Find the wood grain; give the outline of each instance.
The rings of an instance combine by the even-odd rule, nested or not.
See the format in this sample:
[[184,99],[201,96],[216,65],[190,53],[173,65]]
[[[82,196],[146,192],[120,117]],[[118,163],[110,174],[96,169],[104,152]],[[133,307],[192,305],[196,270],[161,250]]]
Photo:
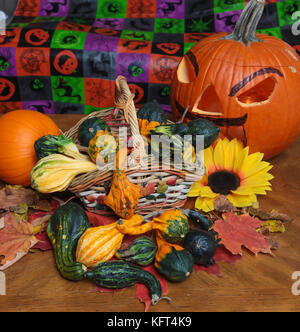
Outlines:
[[[275,177],[272,181],[273,191],[266,196],[259,199],[261,207],[268,211],[275,209],[288,214],[295,219],[285,233],[275,236],[279,244],[279,248],[273,257],[261,254],[256,257],[247,251],[243,250],[243,259],[233,265],[226,263],[219,263],[223,277],[218,277],[202,272],[193,272],[189,279],[179,284],[168,283],[169,295],[172,299],[172,304],[162,301],[156,306],[150,306],[149,312],[166,312],[251,311],[291,311],[295,312],[300,310],[300,296],[292,295],[291,288],[294,282],[291,278],[293,271],[300,271],[300,174],[300,136],[295,143],[279,156],[273,158],[271,162],[274,166],[271,172]],[[36,312],[45,311],[66,312],[71,311],[86,312],[144,312],[144,305],[135,298],[135,286],[113,293],[96,293],[94,284],[89,281],[72,282],[62,279],[56,269],[52,251],[45,252],[37,251],[27,255],[14,265],[5,271],[7,283],[6,296],[0,296],[0,311],[32,311]],[[52,116],[63,131],[68,129],[82,117],[75,115]],[[186,203],[191,206],[193,202]]]

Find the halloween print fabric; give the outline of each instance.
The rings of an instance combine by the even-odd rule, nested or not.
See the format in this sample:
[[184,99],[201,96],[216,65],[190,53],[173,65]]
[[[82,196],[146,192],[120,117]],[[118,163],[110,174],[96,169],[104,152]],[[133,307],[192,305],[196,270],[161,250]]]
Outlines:
[[[137,107],[148,101],[156,99],[167,112],[171,111],[169,99],[172,77],[181,58],[193,45],[213,32],[232,31],[245,4],[244,0],[20,0],[14,19],[7,29],[6,35],[0,35],[0,113],[16,109],[30,109],[49,114],[57,113],[62,114],[70,113],[87,114],[113,105],[114,89],[114,80],[119,75],[125,76],[135,97]],[[300,23],[297,31],[297,17],[295,13],[300,11],[300,0],[268,0],[259,26],[259,32],[270,34],[286,41],[300,54]]]

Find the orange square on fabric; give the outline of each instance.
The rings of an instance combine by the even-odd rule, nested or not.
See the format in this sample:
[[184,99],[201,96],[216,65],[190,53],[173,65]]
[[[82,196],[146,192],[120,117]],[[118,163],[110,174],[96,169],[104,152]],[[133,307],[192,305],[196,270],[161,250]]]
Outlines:
[[147,41],[136,40],[130,39],[120,39],[118,45],[118,52],[121,53],[151,53],[152,43],[153,42]]
[[155,18],[156,16],[156,1],[150,0],[127,0],[127,5],[126,18]]
[[50,69],[50,48],[17,48],[16,55],[17,76],[51,76]]
[[150,83],[154,83],[171,84],[174,75],[176,71],[178,65],[181,59],[180,57],[168,56],[167,55],[151,54],[150,66],[149,81]]
[[114,106],[114,100],[115,82],[110,80],[88,78],[84,80],[84,85],[85,103],[86,105],[101,108],[109,108]]

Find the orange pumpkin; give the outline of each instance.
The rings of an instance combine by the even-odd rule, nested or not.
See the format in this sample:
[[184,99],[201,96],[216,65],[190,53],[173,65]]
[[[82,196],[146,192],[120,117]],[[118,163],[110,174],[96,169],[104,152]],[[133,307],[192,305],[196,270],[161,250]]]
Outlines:
[[279,39],[272,36],[261,34],[254,34],[264,9],[264,0],[250,0],[242,13],[232,34],[224,33],[214,34],[202,40],[191,48],[184,56],[179,64],[171,86],[171,102],[173,111],[177,120],[180,120],[185,109],[189,106],[189,111],[186,117],[186,121],[198,118],[207,118],[222,128],[222,133],[230,139],[236,137],[242,141],[250,147],[250,153],[259,151],[264,153],[266,160],[278,154],[289,146],[296,138],[300,129],[300,114],[299,110],[300,100],[299,88],[300,84],[300,58],[291,46]]
[[18,110],[4,114],[0,119],[0,179],[9,184],[28,186],[30,185],[30,172],[38,160],[34,148],[34,142],[41,137],[45,135],[60,135],[60,131],[56,124],[46,115],[35,111]]

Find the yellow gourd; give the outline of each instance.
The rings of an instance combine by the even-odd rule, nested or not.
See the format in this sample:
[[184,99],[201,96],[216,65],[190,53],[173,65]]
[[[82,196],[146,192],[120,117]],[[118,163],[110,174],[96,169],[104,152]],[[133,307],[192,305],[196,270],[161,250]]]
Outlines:
[[[119,221],[108,225],[96,227],[89,228],[81,237],[78,242],[76,254],[76,260],[81,263],[88,267],[94,267],[98,264],[110,260],[116,253],[120,248],[125,234],[118,230],[117,226]],[[127,220],[122,220],[122,224],[124,224],[130,227],[134,227],[138,226],[143,222],[143,218],[139,215],[134,215],[133,217]]]

